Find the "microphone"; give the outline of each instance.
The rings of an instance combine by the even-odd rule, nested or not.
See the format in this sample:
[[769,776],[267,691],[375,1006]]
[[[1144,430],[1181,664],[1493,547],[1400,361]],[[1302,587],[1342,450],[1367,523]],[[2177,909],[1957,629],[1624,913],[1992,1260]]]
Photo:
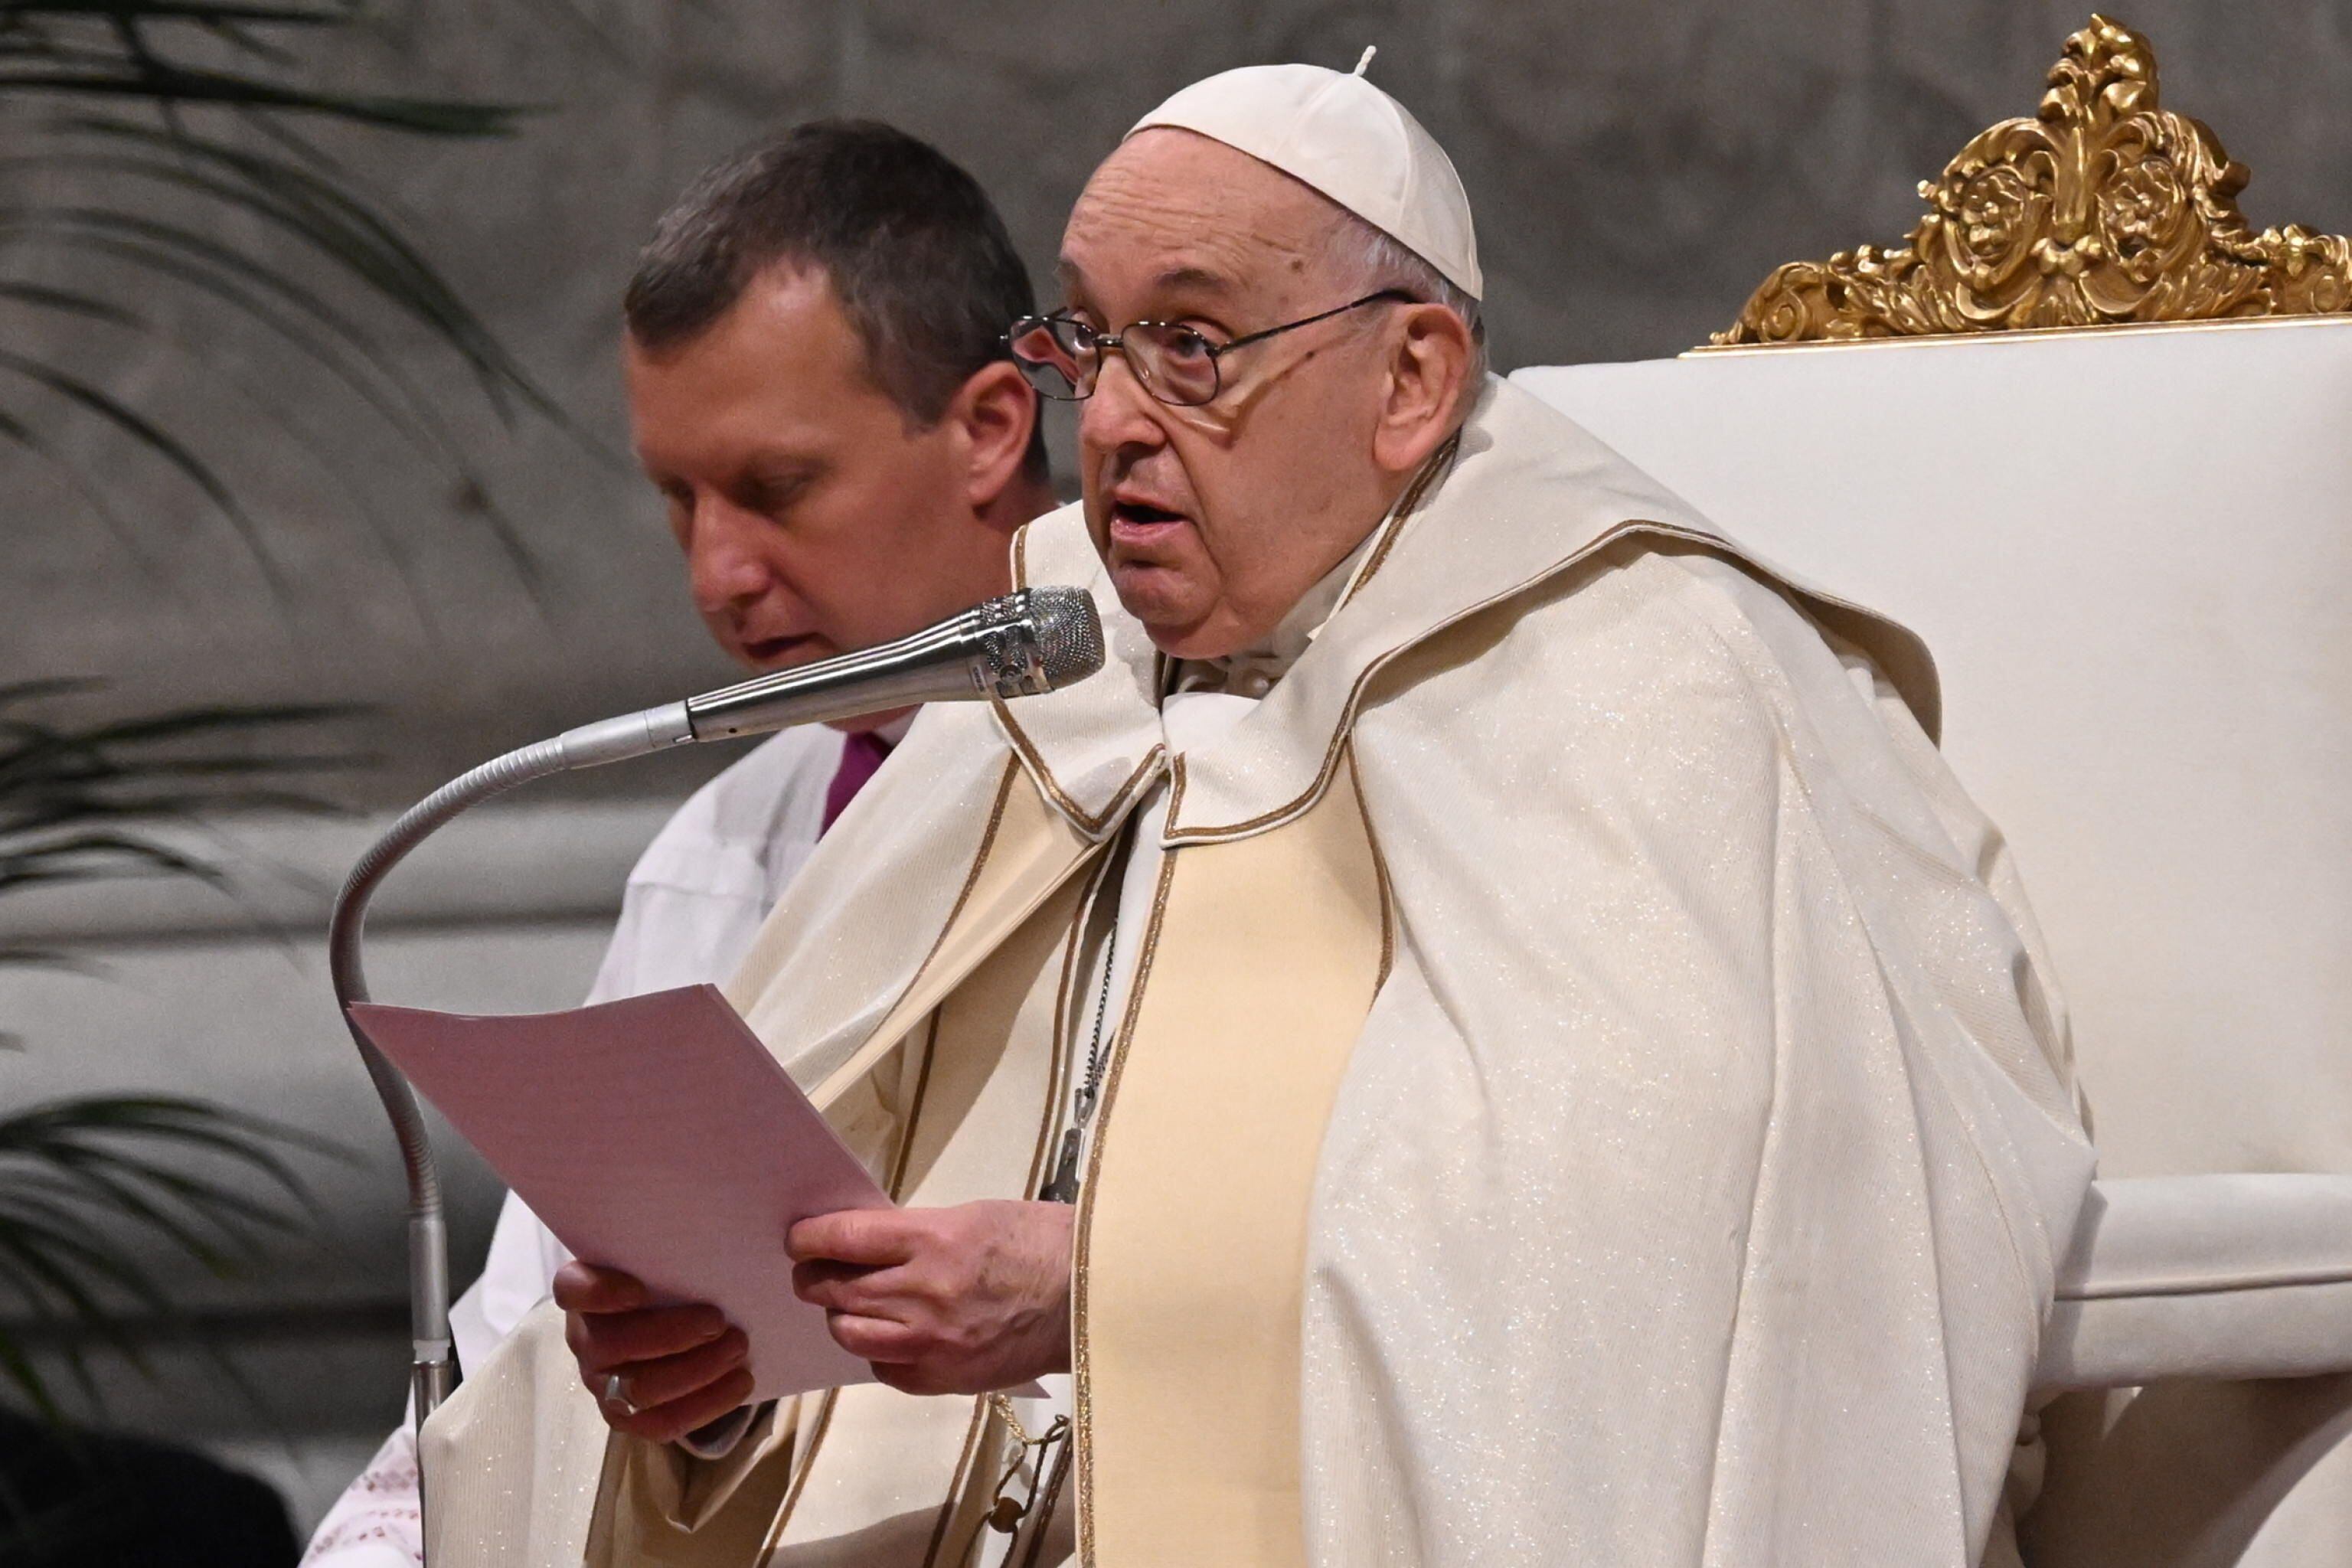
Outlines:
[[564,769],[598,765],[684,743],[754,735],[797,724],[835,721],[929,702],[1037,695],[1093,675],[1104,660],[1102,628],[1095,605],[1084,588],[1045,585],[984,602],[903,638],[761,677],[669,704],[576,728],[557,738]]
[[[450,781],[402,815],[354,865],[336,902],[329,931],[330,972],[340,1011],[369,998],[360,952],[367,905],[385,876],[431,833],[474,805],[535,779],[698,742],[756,735],[794,724],[839,721],[932,701],[1007,699],[1040,694],[1086,679],[1105,662],[1102,628],[1096,605],[1083,588],[1047,585],[990,600],[904,638],[755,679],[669,704],[584,725],[499,756]],[[411,1392],[419,1426],[453,1389],[457,1373],[451,1353],[446,1224],[437,1167],[419,1106],[406,1079],[353,1025],[350,1029],[399,1142],[407,1184],[412,1350]]]

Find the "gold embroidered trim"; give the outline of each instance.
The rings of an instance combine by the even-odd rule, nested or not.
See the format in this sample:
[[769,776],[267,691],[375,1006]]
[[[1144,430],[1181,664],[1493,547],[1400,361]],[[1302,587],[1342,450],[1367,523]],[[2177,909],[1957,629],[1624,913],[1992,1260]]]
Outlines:
[[[1104,872],[1099,868],[1074,913],[1071,935],[1065,944],[1061,971],[1057,977],[1049,1087],[1027,1176],[1021,1191],[1024,1197],[1036,1190],[1052,1151],[1059,1106],[1067,1079],[1067,1059],[1061,1044],[1066,1009],[1073,989],[1076,958],[1084,927]],[[991,1414],[991,1395],[977,1395],[965,1443],[937,1519],[922,1568],[936,1568],[938,1552],[943,1545],[958,1503],[975,1469]],[[933,1010],[932,1037],[935,1040],[940,1010]],[[905,1195],[893,1187],[894,1199]]]
[[807,1454],[800,1463],[774,1521],[762,1544],[756,1568],[768,1568],[782,1542],[782,1538],[809,1481],[819,1449],[828,1428],[841,1390],[827,1390],[820,1402],[819,1413],[809,1436]]
[[1129,799],[1139,784],[1154,774],[1166,752],[1164,746],[1155,744],[1124,782],[1114,792],[1101,814],[1088,814],[1063,791],[1047,763],[1012,715],[1004,700],[992,696],[990,700],[1015,751],[1028,764],[1043,793],[1090,837],[1099,838],[1113,821],[1122,815]]
[[1186,785],[1186,756],[1178,753],[1171,761],[1170,773],[1169,799],[1166,819],[1171,826],[1167,832],[1169,837],[1176,837],[1172,826],[1176,821],[1181,805]]
[[974,890],[1000,828],[1019,771],[1009,760],[990,812],[982,841],[949,914],[948,920],[904,992],[910,991],[932,961],[949,931],[960,916]]
[[[1630,519],[1594,539],[1577,551],[1514,584],[1461,610],[1367,662],[1342,705],[1341,717],[1317,775],[1307,787],[1289,802],[1239,823],[1181,828],[1172,826],[1181,799],[1176,782],[1171,782],[1171,824],[1164,839],[1167,844],[1213,842],[1236,837],[1286,819],[1312,805],[1328,786],[1342,751],[1351,739],[1353,723],[1366,688],[1385,668],[1403,653],[1583,563],[1603,548],[1635,534],[1652,534],[1666,539],[1690,542],[1714,552],[1727,552],[1745,562],[1719,537],[1648,520]],[[1800,597],[1877,620],[1876,615],[1847,601],[1811,588],[1796,587]],[[1180,783],[1182,759],[1178,758],[1175,770]]]
[[1977,135],[1920,194],[1930,207],[1899,248],[1868,247],[1780,267],[1749,298],[1734,326],[1711,339],[1719,347],[2330,314],[2352,310],[2352,240],[2295,225],[2253,232],[2235,201],[2250,178],[2204,123],[2159,107],[2158,61],[2144,36],[2096,14],[2067,41],[2034,116],[2005,120]]
[[1431,455],[1411,482],[1391,513],[1385,536],[1379,542],[1341,603],[1342,606],[1370,582],[1383,564],[1412,514],[1418,510],[1428,489],[1450,471],[1460,446],[1461,433],[1458,427]]
[[958,1462],[951,1475],[947,1496],[940,1506],[922,1563],[922,1568],[937,1568],[939,1552],[945,1542],[958,1501],[973,1471],[990,1411],[985,1395],[974,1400],[973,1413]]
[[916,1138],[916,1131],[927,1096],[936,1048],[940,1024],[939,1012],[935,1007],[929,1017],[922,1047],[922,1056],[897,1152],[886,1188],[894,1202],[903,1199],[905,1180]]
[[[923,1041],[921,1062],[886,1188],[894,1202],[904,1198],[904,1184],[927,1096],[937,1044],[939,1026],[939,1012],[935,1008],[929,1016]],[[826,1402],[781,1508],[762,1552],[772,1554],[803,1493],[814,1465],[832,1414],[832,1401],[840,1391],[831,1390],[825,1395]]]
[[1094,1568],[1093,1518],[1091,1372],[1087,1324],[1087,1300],[1093,1201],[1126,1057],[1157,952],[1177,857],[1164,854],[1143,939],[1130,980],[1128,1003],[1113,1042],[1086,1174],[1081,1188],[1072,1283],[1074,1421],[1077,1453],[1079,1560],[1082,1568]]
[[[1413,642],[1390,649],[1368,664],[1349,690],[1319,771],[1305,791],[1289,802],[1238,824],[1185,829],[1177,827],[1183,786],[1183,758],[1174,759],[1166,843],[1206,841],[1238,836],[1279,821],[1311,805],[1328,787],[1340,752],[1349,739],[1357,707],[1369,679],[1384,665]],[[1356,586],[1359,590],[1385,559],[1411,514],[1421,507],[1443,469],[1450,471],[1459,443],[1459,431],[1432,455],[1397,510],[1388,536],[1379,544]],[[1589,547],[1525,583],[1432,627],[1414,642],[1436,636],[1455,622],[1561,570],[1590,552]]]
[[[1013,717],[1003,699],[992,696],[989,700],[1014,750],[1027,764],[1048,799],[1091,837],[1097,837],[1122,813],[1122,805],[1141,781],[1150,774],[1165,748],[1155,746],[1112,795],[1100,816],[1087,813],[1062,790],[1051,769]],[[1028,587],[1025,562],[1025,542],[1032,524],[1024,524],[1014,535],[1013,564],[1015,587]]]
[[[1064,1038],[1070,1003],[1078,986],[1078,959],[1087,925],[1109,864],[1107,857],[1095,871],[1090,884],[1076,903],[1057,979],[1048,1091],[1044,1103],[1040,1131],[1021,1195],[1026,1197],[1036,1193],[1049,1164],[1068,1081],[1069,1059]],[[970,1459],[960,1467],[942,1510],[931,1550],[935,1554],[943,1538],[956,1502],[971,1472]],[[991,1396],[983,1394],[975,1399],[973,1439],[985,1430],[991,1412]],[[1052,1503],[1049,1499],[1045,1511],[1033,1524],[1040,1535],[1050,1519]],[[933,1568],[932,1559],[927,1555],[924,1568]]]
[[[1156,772],[1156,765],[1165,755],[1165,747],[1156,745],[1110,797],[1101,814],[1087,813],[1061,788],[1050,766],[1001,699],[990,700],[1011,742],[1051,801],[1091,837],[1099,837],[1124,811],[1132,794]],[[1416,473],[1391,515],[1388,528],[1349,590],[1350,598],[1369,582],[1385,561],[1412,513],[1419,510],[1431,489],[1450,470],[1458,453],[1461,434],[1458,429],[1445,439]],[[1175,805],[1182,794],[1181,758],[1175,759],[1169,821],[1176,821]],[[1016,534],[1016,583],[1025,587],[1025,555],[1022,549],[1029,524]],[[1158,662],[1163,688],[1174,667],[1163,653]],[[1301,800],[1311,800],[1328,782],[1328,771]],[[1344,737],[1346,723],[1344,715],[1339,730]],[[1264,820],[1282,815],[1279,810]]]
[[[903,998],[918,984],[972,893],[997,834],[1014,779],[1019,775],[1018,765],[1008,760],[981,843],[947,919],[924,960],[899,995]],[[798,1458],[796,1472],[759,1560],[763,1566],[771,1560],[814,1470],[840,1390],[825,1393],[818,1419],[809,1437],[806,1453]],[[925,1058],[888,1186],[893,1199],[901,1195],[898,1188],[904,1177],[928,1085],[939,1020],[937,1008],[930,1013],[926,1035]],[[835,1084],[864,1051],[860,1049],[810,1098],[822,1104],[839,1092]]]
[[[1166,748],[1156,745],[1110,797],[1101,814],[1089,814],[1062,789],[1052,769],[1001,699],[991,698],[992,704],[1014,749],[1026,763],[1045,795],[1089,837],[1099,837],[1125,810],[1137,788],[1153,775]],[[1459,450],[1460,430],[1454,431],[1434,450],[1417,472],[1391,514],[1387,530],[1349,592],[1351,598],[1381,567],[1412,515],[1422,507],[1430,490],[1451,470]],[[1212,832],[1237,832],[1276,818],[1317,796],[1328,784],[1328,763],[1302,800],[1236,828],[1206,830]],[[1025,540],[1029,524],[1015,534],[1015,585],[1026,586]],[[1177,759],[1169,821],[1176,821],[1174,804],[1181,795],[1181,758]],[[1159,660],[1163,688],[1174,666],[1162,654]],[[1344,737],[1348,717],[1343,713],[1339,738]]]

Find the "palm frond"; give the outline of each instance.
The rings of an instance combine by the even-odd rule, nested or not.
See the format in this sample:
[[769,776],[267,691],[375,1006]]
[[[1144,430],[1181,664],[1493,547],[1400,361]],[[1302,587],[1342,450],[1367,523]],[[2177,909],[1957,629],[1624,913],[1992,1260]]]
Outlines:
[[[14,1298],[16,1321],[41,1326],[83,1398],[96,1399],[88,1354],[100,1349],[142,1368],[138,1340],[121,1327],[123,1309],[170,1318],[173,1304],[152,1261],[157,1249],[226,1279],[256,1269],[273,1243],[319,1224],[319,1209],[295,1163],[298,1158],[349,1159],[341,1149],[299,1128],[239,1110],[170,1095],[112,1094],[57,1100],[0,1116],[0,1298]],[[100,696],[101,684],[68,677],[0,682],[0,896],[46,885],[131,876],[180,877],[234,892],[235,879],[216,861],[153,836],[157,819],[197,820],[231,807],[259,803],[289,809],[333,810],[331,804],[291,786],[290,781],[355,761],[349,752],[286,742],[353,709],[319,705],[211,706],[86,721],[58,717],[55,708]],[[0,1326],[0,1380],[38,1410],[57,1415],[58,1396],[23,1342]],[[0,964],[88,968],[71,953],[29,944],[0,945]]]
[[88,96],[119,95],[154,103],[182,106],[238,106],[329,118],[417,134],[475,137],[509,133],[522,109],[514,105],[393,95],[331,92],[304,88],[255,71],[220,68],[197,62],[177,49],[182,36],[225,38],[239,45],[237,52],[269,65],[280,47],[265,35],[269,27],[320,31],[348,26],[360,18],[356,9],[106,0],[15,0],[0,11],[13,27],[0,41],[0,91],[57,92]]
[[355,716],[359,709],[330,704],[214,705],[80,723],[48,718],[41,710],[60,698],[90,694],[92,683],[52,679],[0,686],[0,893],[42,885],[139,876],[184,877],[228,891],[232,880],[218,865],[154,837],[143,825],[163,821],[194,822],[223,811],[261,809],[315,814],[337,812],[339,806],[292,782],[355,767],[373,759],[346,749],[288,745],[279,736]]
[[105,158],[72,153],[49,155],[37,167],[84,167],[154,182],[251,213],[368,287],[421,325],[444,336],[465,358],[485,395],[501,405],[509,393],[522,397],[541,414],[560,420],[562,413],[404,236],[336,181],[288,157],[240,148],[224,140],[100,116],[79,116],[58,122],[60,136],[123,147],[150,156]]
[[89,509],[151,583],[160,581],[160,574],[144,543],[80,466],[60,456],[42,435],[0,406],[0,439],[28,453],[62,479]]
[[[98,197],[40,205],[0,203],[0,237],[47,241],[0,252],[0,305],[102,321],[121,330],[154,333],[151,314],[79,284],[26,270],[76,251],[137,268],[197,304],[242,315],[321,367],[385,425],[456,479],[455,492],[486,498],[478,513],[529,589],[540,590],[531,557],[436,405],[365,317],[381,308],[415,324],[456,362],[502,423],[526,412],[594,447],[393,220],[313,141],[304,127],[327,120],[392,135],[471,138],[511,134],[528,110],[515,104],[317,88],[307,67],[320,42],[367,19],[356,0],[215,5],[197,0],[7,0],[0,5],[0,101],[55,101],[60,112],[37,123],[29,148],[0,162],[0,176],[63,177]],[[58,357],[20,347],[0,372],[120,432],[200,489],[282,594],[283,583],[258,531],[224,479],[222,464]],[[0,390],[0,442],[58,458],[36,433],[35,403]],[[263,245],[223,240],[217,214],[253,219]]]
[[293,588],[268,549],[261,531],[212,467],[175,437],[101,388],[82,378],[15,352],[0,349],[0,370],[14,374],[88,411],[131,437],[138,445],[159,457],[193,483],[230,523],[247,547],[276,595],[290,603]]
[[[91,1096],[49,1102],[0,1119],[0,1286],[36,1323],[73,1331],[57,1337],[85,1400],[98,1399],[81,1344],[100,1344],[145,1371],[139,1342],[121,1326],[125,1306],[169,1320],[176,1314],[173,1300],[137,1244],[142,1236],[221,1278],[238,1278],[261,1261],[263,1237],[296,1231],[317,1217],[317,1203],[281,1150],[347,1159],[343,1152],[293,1127],[221,1106],[171,1096]],[[12,1335],[0,1329],[0,1373],[38,1409],[57,1417],[56,1395]],[[207,1162],[226,1174],[205,1174]]]

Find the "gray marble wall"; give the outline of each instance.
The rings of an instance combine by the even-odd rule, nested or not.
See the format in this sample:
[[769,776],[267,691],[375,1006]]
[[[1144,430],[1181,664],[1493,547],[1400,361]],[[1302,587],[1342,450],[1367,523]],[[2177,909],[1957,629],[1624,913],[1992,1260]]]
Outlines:
[[[545,106],[508,142],[413,142],[330,133],[328,144],[384,198],[572,416],[572,431],[527,415],[508,425],[425,342],[397,340],[528,548],[520,565],[486,528],[478,498],[270,339],[142,289],[178,341],[160,344],[89,325],[66,333],[0,307],[0,346],[54,354],[178,432],[228,476],[255,513],[269,569],[180,478],[69,408],[27,403],[43,437],[95,477],[115,519],[110,525],[47,464],[0,441],[0,683],[38,675],[106,675],[120,709],[201,700],[353,698],[383,706],[370,742],[385,759],[352,789],[362,805],[399,803],[483,756],[572,722],[727,678],[690,617],[656,505],[629,466],[614,371],[616,296],[651,221],[695,171],[764,127],[822,113],[880,115],[941,143],[990,187],[1042,279],[1072,196],[1127,123],[1176,86],[1228,65],[1294,58],[1348,67],[1368,42],[1382,50],[1373,71],[1450,147],[1477,205],[1499,365],[1668,355],[1704,340],[1777,262],[1903,236],[1918,212],[1914,188],[1985,123],[2030,110],[2082,0],[1437,0],[1422,5],[1275,0],[376,0],[380,26],[342,39],[317,68],[336,84],[499,98]],[[277,1412],[300,1440],[289,1447],[191,1373],[129,1391],[128,1420],[204,1440],[277,1473],[311,1518],[394,1415],[402,1341],[390,1155],[331,1018],[317,962],[151,922],[144,933],[56,929],[116,966],[117,984],[12,979],[0,1015],[31,1039],[0,1100],[120,1084],[212,1093],[299,1115],[366,1152],[373,1163],[337,1195],[340,1273],[304,1275],[272,1300],[332,1296],[341,1314],[289,1339],[274,1318],[251,1332],[256,1376],[304,1393]],[[2147,0],[2128,18],[2157,42],[2169,103],[2208,120],[2256,176],[2245,203],[2255,220],[2352,228],[2352,0]],[[577,991],[602,921],[572,910],[521,929],[474,918],[384,940],[386,994],[421,1001],[469,978],[508,987],[462,1005],[555,1004]],[[572,815],[539,863],[625,861],[591,818]],[[489,1189],[477,1171],[462,1185],[461,1274],[478,1254]],[[683,788],[678,770],[614,769],[603,787],[656,798]],[[35,258],[66,281],[122,283],[80,263]],[[215,219],[224,239],[268,245],[263,229]],[[27,129],[0,109],[0,153]],[[26,176],[0,164],[0,200]]]
[[[528,416],[506,430],[463,380],[419,346],[412,358],[530,546],[528,573],[493,544],[467,495],[275,344],[190,310],[174,321],[201,358],[79,330],[64,353],[192,437],[250,497],[283,586],[274,597],[254,557],[181,480],[87,420],[43,408],[51,437],[97,467],[127,538],[117,538],[41,463],[0,447],[0,672],[108,674],[129,703],[221,697],[353,696],[387,704],[390,763],[362,790],[387,802],[488,752],[562,723],[726,675],[690,623],[652,502],[627,468],[614,371],[615,294],[651,219],[695,170],[764,126],[824,112],[881,115],[940,142],[982,178],[1042,277],[1073,194],[1127,122],[1176,85],[1234,63],[1298,58],[1347,67],[1367,42],[1382,48],[1374,72],[1449,145],[1477,204],[1500,364],[1668,355],[1729,321],[1750,287],[1778,261],[1903,235],[1917,212],[1913,188],[1984,123],[2032,109],[2044,70],[2084,11],[2039,0],[1437,0],[1433,3],[1001,0],[381,0],[382,26],[338,46],[320,70],[338,83],[472,93],[547,106],[513,141],[494,144],[332,138],[578,420],[576,437]],[[2352,6],[2344,0],[2147,0],[2127,18],[2157,40],[2169,102],[2207,119],[2257,174],[2247,203],[2256,220],[2352,227]],[[645,773],[607,787],[656,788]]]

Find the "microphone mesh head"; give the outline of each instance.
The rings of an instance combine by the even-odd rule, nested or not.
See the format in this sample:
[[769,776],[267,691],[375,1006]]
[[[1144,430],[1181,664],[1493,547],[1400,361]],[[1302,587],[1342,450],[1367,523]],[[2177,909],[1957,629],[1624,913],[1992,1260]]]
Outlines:
[[1074,586],[1043,586],[1028,590],[1029,605],[1035,631],[1039,658],[1048,689],[1070,684],[1096,673],[1105,661],[1105,648],[1101,621],[1095,603],[1085,589]]

